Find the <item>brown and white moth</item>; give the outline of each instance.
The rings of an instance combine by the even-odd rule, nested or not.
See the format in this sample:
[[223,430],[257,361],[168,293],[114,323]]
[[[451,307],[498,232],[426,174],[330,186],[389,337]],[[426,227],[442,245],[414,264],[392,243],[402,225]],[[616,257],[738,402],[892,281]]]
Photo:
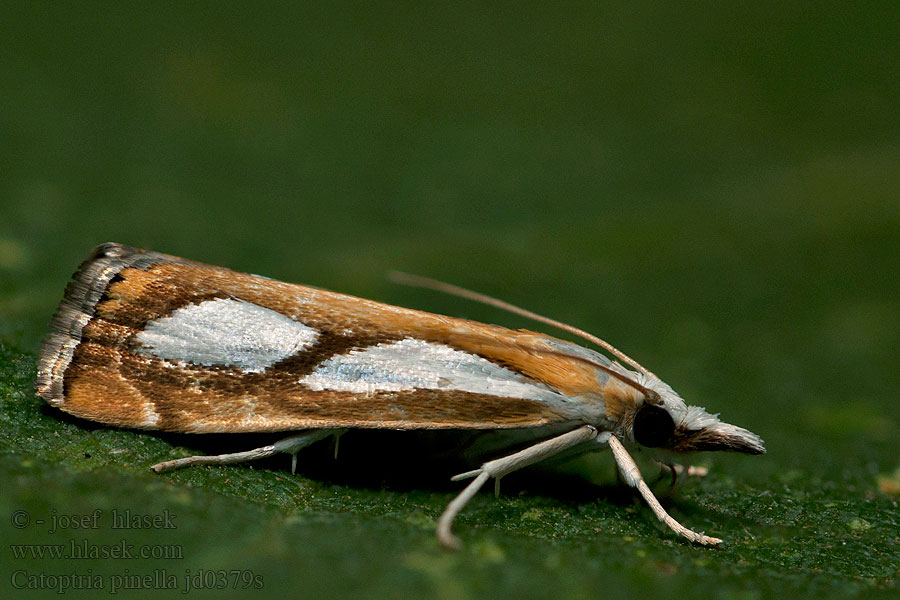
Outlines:
[[453,478],[475,478],[448,506],[438,521],[437,536],[442,545],[455,549],[460,543],[450,530],[454,518],[485,482],[570,449],[610,448],[625,482],[638,489],[657,517],[678,534],[701,545],[718,545],[722,540],[689,530],[669,516],[652,493],[625,447],[635,445],[680,453],[704,450],[730,450],[754,454],[765,453],[762,439],[749,431],[723,422],[700,407],[689,406],[664,382],[606,342],[574,328],[453,286],[414,281],[493,304],[565,329],[597,344],[629,367],[596,351],[546,335],[402,308],[306,286],[291,284],[109,242],[96,248],[68,286],[41,351],[36,387],[38,395],[54,406],[79,417],[115,426],[183,433],[294,432],[272,445],[233,454],[184,458],[153,465],[156,472],[189,464],[242,462],[282,452],[293,455],[311,443],[349,429],[526,431],[538,443]]

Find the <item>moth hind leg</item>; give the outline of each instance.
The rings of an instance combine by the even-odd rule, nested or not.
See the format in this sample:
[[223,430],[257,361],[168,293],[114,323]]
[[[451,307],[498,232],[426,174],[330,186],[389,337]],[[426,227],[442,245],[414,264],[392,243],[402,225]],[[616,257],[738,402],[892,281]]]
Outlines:
[[152,470],[157,473],[197,464],[227,464],[252,461],[284,452],[292,455],[292,472],[296,472],[296,456],[301,449],[330,436],[342,434],[345,430],[339,429],[322,429],[302,432],[279,440],[272,444],[246,451],[216,455],[198,455],[160,462],[151,466]]
[[460,540],[451,531],[453,520],[484,484],[492,477],[498,480],[507,474],[556,454],[574,446],[597,438],[598,432],[594,427],[587,425],[529,447],[521,451],[502,458],[486,462],[478,469],[455,476],[451,479],[455,481],[474,477],[473,481],[455,498],[448,505],[438,520],[436,535],[440,544],[451,550],[458,550],[461,546]]

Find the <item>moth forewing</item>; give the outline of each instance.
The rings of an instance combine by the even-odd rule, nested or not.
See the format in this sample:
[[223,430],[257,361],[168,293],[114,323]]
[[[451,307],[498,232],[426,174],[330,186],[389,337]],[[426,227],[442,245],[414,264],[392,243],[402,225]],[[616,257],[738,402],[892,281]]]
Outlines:
[[282,452],[292,454],[320,439],[354,429],[534,431],[535,445],[486,463],[466,475],[476,477],[439,519],[438,538],[448,548],[458,544],[450,529],[454,517],[486,481],[570,449],[609,446],[624,479],[641,493],[655,514],[676,533],[704,545],[720,541],[694,532],[675,522],[656,501],[622,442],[678,452],[718,449],[763,453],[762,439],[746,430],[722,422],[698,407],[689,407],[668,385],[611,345],[585,332],[476,293],[420,279],[414,282],[482,301],[563,328],[596,343],[636,371],[591,349],[542,334],[416,311],[305,286],[291,284],[117,244],[101,244],[73,276],[41,350],[36,387],[38,395],[60,409],[80,417],[116,426],[185,433],[293,432],[281,442],[248,451],[164,461],[153,466],[156,472],[187,465],[243,462]]

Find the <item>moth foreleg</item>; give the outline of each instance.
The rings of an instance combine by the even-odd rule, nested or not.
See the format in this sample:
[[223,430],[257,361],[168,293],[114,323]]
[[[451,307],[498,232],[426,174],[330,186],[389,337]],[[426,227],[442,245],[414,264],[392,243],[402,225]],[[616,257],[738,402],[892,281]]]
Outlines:
[[439,543],[452,550],[458,550],[461,545],[459,540],[451,531],[452,522],[468,502],[491,477],[498,479],[507,474],[559,453],[569,448],[596,438],[598,434],[597,428],[587,425],[564,434],[529,447],[521,451],[505,457],[487,462],[478,469],[454,476],[452,480],[456,481],[473,477],[475,478],[446,508],[438,521],[436,532]]
[[196,464],[225,464],[250,461],[271,456],[278,453],[284,452],[292,455],[292,472],[296,471],[296,454],[303,448],[332,435],[339,435],[345,431],[340,429],[323,429],[303,432],[279,440],[272,444],[246,451],[219,455],[198,455],[161,462],[153,465],[151,469],[157,473]]
[[674,532],[693,542],[703,545],[717,545],[722,543],[721,539],[695,532],[685,527],[668,514],[653,494],[644,480],[635,462],[619,440],[613,435],[608,438],[607,442],[610,447],[622,476],[629,485],[636,488],[659,520],[663,522]]

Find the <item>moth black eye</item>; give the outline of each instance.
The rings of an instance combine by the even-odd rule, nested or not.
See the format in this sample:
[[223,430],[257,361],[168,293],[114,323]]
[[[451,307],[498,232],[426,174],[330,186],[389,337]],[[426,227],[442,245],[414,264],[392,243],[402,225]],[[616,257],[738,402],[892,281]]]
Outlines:
[[635,441],[644,446],[653,448],[663,446],[672,438],[676,426],[671,416],[664,408],[649,404],[644,404],[636,413],[633,424],[633,433]]

